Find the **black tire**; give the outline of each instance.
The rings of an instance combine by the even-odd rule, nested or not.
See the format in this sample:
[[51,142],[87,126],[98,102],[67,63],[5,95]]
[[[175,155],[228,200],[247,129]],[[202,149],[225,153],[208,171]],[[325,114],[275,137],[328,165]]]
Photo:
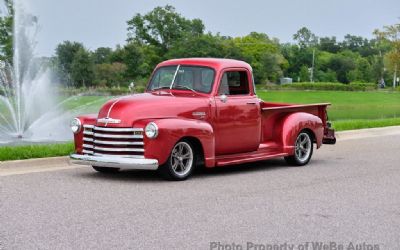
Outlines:
[[102,167],[92,166],[95,171],[102,173],[116,173],[120,171],[120,169],[118,168]]
[[177,142],[173,148],[167,161],[164,165],[160,166],[158,170],[160,174],[164,179],[172,181],[182,181],[187,179],[192,173],[196,165],[198,154],[193,145],[189,141],[185,140],[180,140],[182,141]]
[[285,157],[286,162],[291,165],[296,166],[303,166],[308,164],[311,159],[313,152],[313,138],[312,134],[307,131],[301,131],[298,135],[295,142],[295,151],[294,155],[289,156]]

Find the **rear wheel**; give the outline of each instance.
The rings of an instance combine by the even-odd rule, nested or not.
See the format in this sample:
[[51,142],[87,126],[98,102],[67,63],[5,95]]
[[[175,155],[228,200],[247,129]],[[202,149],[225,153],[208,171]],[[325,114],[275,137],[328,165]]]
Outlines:
[[294,155],[285,157],[285,159],[289,164],[297,166],[303,166],[307,164],[310,160],[312,156],[313,152],[313,142],[312,137],[310,133],[305,131],[301,131],[303,132],[300,132],[295,142],[295,153]]
[[95,171],[103,173],[115,173],[119,171],[121,169],[117,168],[103,167],[92,166]]
[[159,172],[165,179],[170,180],[179,181],[187,179],[191,174],[196,164],[197,156],[193,146],[190,142],[184,140],[177,143],[172,150],[170,156],[165,164],[159,168]]

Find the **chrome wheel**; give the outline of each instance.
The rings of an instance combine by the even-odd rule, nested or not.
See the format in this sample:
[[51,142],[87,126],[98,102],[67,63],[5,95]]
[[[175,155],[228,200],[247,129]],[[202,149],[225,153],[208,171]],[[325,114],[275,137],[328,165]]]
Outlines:
[[295,145],[295,155],[297,159],[300,163],[304,163],[308,161],[311,154],[313,145],[310,137],[308,133],[303,132],[298,135]]
[[170,160],[170,164],[174,173],[177,175],[182,177],[187,175],[191,170],[193,166],[194,156],[194,155],[193,151],[191,147],[187,142],[182,141],[178,143],[177,143],[173,149],[171,155]]

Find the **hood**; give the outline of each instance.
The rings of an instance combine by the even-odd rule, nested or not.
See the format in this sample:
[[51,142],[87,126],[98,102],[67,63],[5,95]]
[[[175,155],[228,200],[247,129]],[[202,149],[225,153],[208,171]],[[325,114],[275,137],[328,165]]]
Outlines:
[[[141,94],[138,94],[122,97],[108,101],[107,103],[103,105],[98,114],[98,119],[109,118],[121,121],[117,123],[110,122],[106,125],[109,127],[131,127],[136,122],[145,119],[157,119],[177,117],[193,118],[193,112],[205,112],[207,118],[209,111],[209,98],[201,96],[194,96],[172,95],[168,94],[162,95],[154,93],[145,93]],[[104,122],[98,122],[98,125],[105,126]]]

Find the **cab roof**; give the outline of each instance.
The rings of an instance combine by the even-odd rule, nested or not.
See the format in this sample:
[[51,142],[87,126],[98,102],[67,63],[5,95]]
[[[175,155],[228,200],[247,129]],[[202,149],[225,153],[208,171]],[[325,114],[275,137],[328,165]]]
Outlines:
[[226,68],[245,68],[249,70],[249,71],[253,71],[252,70],[251,66],[247,63],[243,61],[231,59],[208,58],[184,58],[182,59],[174,59],[165,61],[157,65],[157,68],[160,67],[166,66],[181,65],[202,66],[214,68],[214,69],[218,70]]

